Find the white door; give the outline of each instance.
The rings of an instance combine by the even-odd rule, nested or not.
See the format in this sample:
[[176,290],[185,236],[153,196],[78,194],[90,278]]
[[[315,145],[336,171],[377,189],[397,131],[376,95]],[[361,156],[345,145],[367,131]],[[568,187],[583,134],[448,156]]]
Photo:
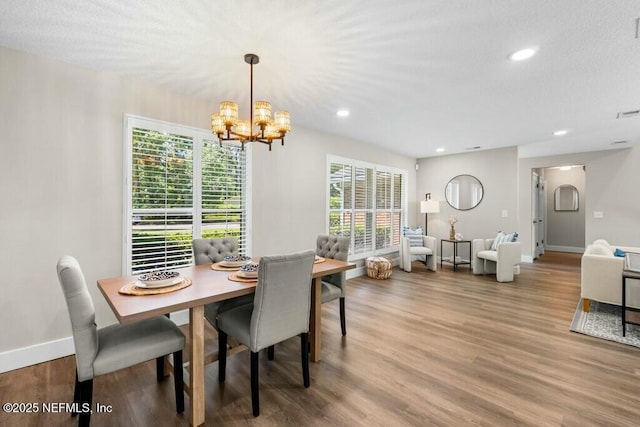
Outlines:
[[540,250],[541,245],[540,236],[540,231],[542,223],[540,221],[541,204],[540,195],[540,183],[541,177],[536,172],[532,171],[532,181],[531,179],[532,186],[531,190],[532,202],[532,252],[534,260],[541,255]]
[[539,176],[538,179],[537,198],[538,196],[538,222],[537,226],[538,234],[536,239],[538,243],[536,257],[544,254],[545,250],[546,221],[546,182],[544,177]]

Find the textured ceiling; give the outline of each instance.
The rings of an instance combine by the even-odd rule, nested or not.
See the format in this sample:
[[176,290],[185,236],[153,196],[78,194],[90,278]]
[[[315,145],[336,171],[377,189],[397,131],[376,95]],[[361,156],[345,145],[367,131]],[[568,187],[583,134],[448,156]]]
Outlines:
[[[0,45],[53,58],[91,69],[115,73],[209,100],[215,111],[220,100],[238,100],[242,115],[248,116],[249,66],[242,60],[246,52],[258,53],[262,61],[254,69],[255,99],[270,99],[275,109],[289,109],[294,129],[290,138],[295,138],[295,125],[317,129],[382,146],[417,158],[436,155],[436,147],[445,147],[444,154],[462,152],[477,145],[484,149],[520,145],[523,157],[612,148],[612,141],[640,141],[640,117],[616,120],[617,112],[640,109],[640,40],[637,35],[640,0],[384,0],[336,0],[314,1],[284,0],[184,0],[180,1],[98,0],[91,1],[3,0],[0,6]],[[538,46],[538,55],[524,62],[508,62],[507,54],[527,46]],[[334,114],[338,108],[349,108],[351,116],[340,119]],[[560,138],[551,135],[557,129],[569,129],[569,134]]]

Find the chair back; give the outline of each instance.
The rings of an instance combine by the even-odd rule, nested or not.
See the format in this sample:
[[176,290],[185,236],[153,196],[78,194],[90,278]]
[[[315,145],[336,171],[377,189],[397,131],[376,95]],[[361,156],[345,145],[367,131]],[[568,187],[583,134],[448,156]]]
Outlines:
[[196,265],[209,264],[222,261],[227,256],[238,255],[239,253],[238,241],[236,237],[231,236],[229,237],[202,239],[194,239],[192,243],[194,260]]
[[95,308],[90,294],[87,288],[85,278],[77,260],[70,256],[64,256],[59,259],[57,266],[57,273],[65,298],[71,322],[76,356],[76,367],[79,381],[84,381],[93,378],[93,364],[98,352],[98,338],[97,327],[95,323]]
[[313,250],[288,255],[268,256],[261,257],[258,272],[258,283],[256,289],[250,328],[250,350],[255,352],[274,344],[308,331],[311,299],[312,271],[315,256]]
[[[335,259],[344,261],[348,261],[348,254],[350,243],[350,238],[341,236],[331,235],[319,235],[317,238],[316,255],[326,258]],[[339,287],[342,291],[342,297],[344,297],[345,292],[344,288],[346,281],[346,272],[342,272],[322,277],[324,281]]]

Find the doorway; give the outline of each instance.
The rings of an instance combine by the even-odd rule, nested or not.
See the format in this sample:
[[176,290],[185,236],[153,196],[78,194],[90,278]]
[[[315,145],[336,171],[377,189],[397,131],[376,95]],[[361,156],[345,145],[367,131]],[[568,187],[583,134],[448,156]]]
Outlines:
[[585,192],[586,174],[584,165],[570,165],[544,168],[543,173],[547,189],[546,227],[545,246],[547,251],[582,253],[584,252],[586,228]]
[[546,220],[546,206],[547,204],[544,171],[539,169],[534,169],[532,172],[532,187],[531,191],[532,197],[532,252],[534,260],[543,255],[545,250]]

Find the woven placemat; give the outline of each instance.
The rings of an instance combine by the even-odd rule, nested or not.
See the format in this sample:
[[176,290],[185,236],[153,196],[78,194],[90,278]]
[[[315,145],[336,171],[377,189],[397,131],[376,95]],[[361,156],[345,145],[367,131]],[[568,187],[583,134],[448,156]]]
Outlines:
[[237,273],[230,273],[228,277],[229,280],[244,283],[254,283],[258,281],[258,278],[244,278],[237,275]]
[[134,295],[138,296],[147,295],[161,294],[168,293],[182,289],[187,287],[191,285],[192,281],[189,279],[184,279],[183,281],[175,285],[159,288],[140,288],[136,286],[136,282],[132,282],[128,284],[123,286],[118,292],[125,295]]
[[240,270],[240,266],[236,267],[227,267],[219,265],[219,263],[215,263],[211,265],[211,267],[212,269],[218,271],[238,271]]
[[321,257],[314,259],[314,264],[317,263],[321,263],[326,261],[326,259],[322,257]]

